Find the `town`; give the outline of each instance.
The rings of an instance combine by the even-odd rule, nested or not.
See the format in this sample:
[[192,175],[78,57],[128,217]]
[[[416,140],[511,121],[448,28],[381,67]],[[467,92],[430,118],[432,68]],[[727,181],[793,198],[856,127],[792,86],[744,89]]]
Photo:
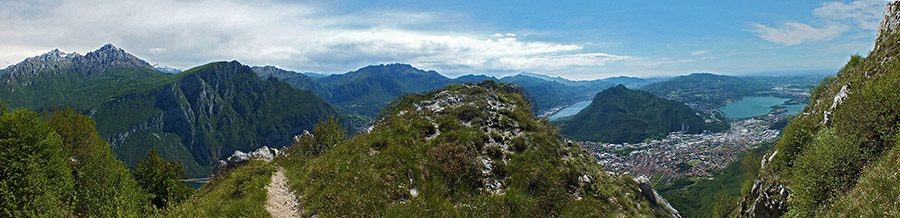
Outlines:
[[584,147],[589,150],[602,166],[609,171],[621,174],[652,177],[659,174],[661,180],[668,180],[676,177],[689,176],[709,177],[713,170],[723,168],[738,158],[743,151],[754,148],[761,143],[774,142],[780,134],[779,130],[769,129],[770,125],[789,116],[766,115],[758,117],[734,121],[730,123],[731,127],[729,131],[718,133],[688,134],[677,132],[671,133],[663,139],[633,144],[614,144],[591,142],[581,142]]

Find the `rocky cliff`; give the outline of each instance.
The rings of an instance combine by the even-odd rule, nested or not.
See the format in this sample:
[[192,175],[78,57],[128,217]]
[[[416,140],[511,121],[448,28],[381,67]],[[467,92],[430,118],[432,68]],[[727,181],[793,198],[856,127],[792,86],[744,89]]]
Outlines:
[[854,55],[836,76],[826,79],[812,91],[809,105],[790,122],[776,148],[763,159],[761,170],[750,191],[745,196],[740,206],[740,217],[775,217],[784,215],[796,217],[894,217],[900,212],[896,197],[900,195],[900,178],[895,171],[900,165],[897,160],[900,155],[900,130],[900,70],[898,70],[900,53],[900,2],[891,2],[887,4],[874,49],[865,57]]

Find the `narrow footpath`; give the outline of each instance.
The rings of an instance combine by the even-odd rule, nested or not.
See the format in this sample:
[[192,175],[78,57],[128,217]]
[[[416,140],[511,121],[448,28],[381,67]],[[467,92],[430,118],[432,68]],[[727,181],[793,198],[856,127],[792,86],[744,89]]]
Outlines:
[[301,206],[299,201],[289,188],[287,181],[287,179],[284,174],[284,169],[278,166],[278,170],[272,175],[270,184],[266,187],[267,191],[267,195],[266,210],[275,218],[297,218],[301,217],[300,214]]

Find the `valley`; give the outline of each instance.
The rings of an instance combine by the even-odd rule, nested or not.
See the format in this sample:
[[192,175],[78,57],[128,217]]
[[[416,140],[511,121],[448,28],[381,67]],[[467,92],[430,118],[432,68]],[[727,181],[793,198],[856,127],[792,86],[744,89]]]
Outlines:
[[711,177],[713,171],[722,169],[739,158],[744,151],[754,148],[760,144],[773,142],[777,140],[780,134],[779,130],[769,128],[778,120],[790,118],[786,116],[764,116],[742,120],[730,121],[730,130],[719,133],[710,133],[690,134],[675,132],[669,134],[663,139],[631,144],[627,143],[620,144],[600,143],[586,141],[581,143],[607,170],[618,173],[651,178],[655,181],[666,181],[681,177]]
[[0,67],[0,217],[596,217],[717,218],[900,217],[900,1],[756,1],[676,2],[608,1],[555,2],[431,1],[320,1],[93,1],[60,0],[33,2],[0,2]]

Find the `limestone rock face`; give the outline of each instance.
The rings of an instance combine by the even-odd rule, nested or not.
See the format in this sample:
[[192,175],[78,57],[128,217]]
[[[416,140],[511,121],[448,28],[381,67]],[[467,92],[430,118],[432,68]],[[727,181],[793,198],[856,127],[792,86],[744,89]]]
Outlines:
[[756,179],[750,192],[740,204],[740,212],[739,217],[762,218],[775,217],[779,217],[788,210],[787,198],[790,194],[790,192],[785,185],[765,180],[766,179]]
[[900,2],[896,1],[892,1],[887,3],[882,20],[879,27],[879,36],[876,41],[879,42],[885,37],[898,32],[900,29]]

